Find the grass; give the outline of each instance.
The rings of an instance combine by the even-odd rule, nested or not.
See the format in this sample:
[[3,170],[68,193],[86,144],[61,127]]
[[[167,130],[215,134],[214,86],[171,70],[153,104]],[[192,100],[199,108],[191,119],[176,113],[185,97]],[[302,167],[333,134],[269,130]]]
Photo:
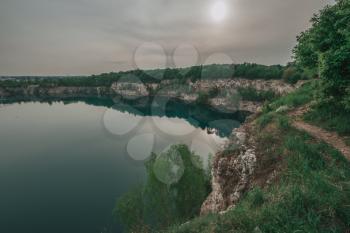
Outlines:
[[279,108],[281,106],[287,106],[292,108],[301,106],[313,100],[313,99],[315,92],[315,86],[317,85],[317,81],[313,81],[305,84],[294,92],[291,93],[280,98],[275,101],[274,101],[269,105],[268,110],[275,110]]
[[284,129],[288,129],[290,126],[289,118],[286,116],[282,114],[271,112],[264,114],[257,118],[256,123],[259,127],[261,129],[265,127],[274,120],[275,121],[276,121],[279,127]]
[[[235,208],[223,214],[214,214],[198,217],[185,224],[174,226],[167,231],[171,233],[213,233],[236,232],[240,233],[247,232],[281,232],[286,233],[302,232],[309,233],[348,232],[350,228],[350,163],[336,150],[325,143],[316,141],[310,136],[291,127],[289,118],[286,113],[276,113],[276,109],[282,106],[293,108],[298,107],[311,102],[314,98],[316,82],[305,85],[295,92],[280,98],[265,107],[263,113],[256,120],[256,129],[257,148],[263,156],[258,159],[257,176],[267,175],[259,171],[267,170],[271,173],[271,168],[277,171],[277,177],[268,185],[256,182],[240,201]],[[317,108],[305,115],[305,119],[317,125],[344,135],[349,135],[350,119],[349,115],[332,107]],[[350,137],[344,137],[350,145]]]
[[312,124],[314,124],[323,128],[330,131],[334,131],[344,136],[350,136],[350,112],[347,112],[334,105],[325,105],[323,106],[319,106],[315,108],[304,116],[304,120]]
[[[256,119],[256,130],[257,148],[263,156],[258,159],[257,176],[267,175],[259,170],[267,170],[271,173],[271,167],[278,172],[277,178],[272,181],[270,185],[264,185],[258,182],[247,192],[234,209],[222,215],[216,214],[198,217],[186,224],[171,227],[168,232],[175,233],[189,233],[194,232],[213,233],[236,232],[240,233],[247,232],[281,232],[290,233],[299,232],[312,233],[345,232],[350,229],[350,164],[338,151],[326,144],[318,142],[308,135],[290,127],[290,121],[287,113],[276,113],[275,110],[281,106],[297,107],[310,102],[313,98],[313,84],[307,84],[298,91],[275,101],[267,107],[262,115]],[[347,128],[339,126],[350,120],[341,114],[334,113],[334,127],[340,132],[347,132]],[[333,119],[324,111],[323,116],[319,110],[318,114],[312,112],[310,116],[314,123],[319,124],[316,120],[323,121],[329,126]]]
[[257,232],[344,232],[350,228],[350,166],[340,153],[323,143],[316,143],[309,136],[292,129],[287,131],[282,130],[285,120],[281,117],[283,124],[276,127],[266,127],[276,131],[283,140],[276,142],[277,146],[283,153],[283,168],[279,175],[279,180],[270,186],[261,188],[257,187],[248,192],[234,209],[222,215],[214,214],[197,218],[187,224],[173,227],[168,231],[174,233],[187,232]]
[[269,91],[261,90],[256,90],[256,88],[249,86],[251,87],[244,87],[238,88],[238,91],[242,99],[242,100],[251,101],[255,101],[259,102],[270,101],[278,97],[278,96],[274,91],[268,90]]

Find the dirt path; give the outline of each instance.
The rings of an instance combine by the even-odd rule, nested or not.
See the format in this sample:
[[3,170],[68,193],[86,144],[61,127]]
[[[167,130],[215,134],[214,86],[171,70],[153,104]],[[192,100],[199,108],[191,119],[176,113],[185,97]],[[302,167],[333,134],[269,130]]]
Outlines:
[[337,133],[328,131],[313,125],[309,124],[305,122],[301,119],[301,116],[309,110],[309,106],[303,106],[303,107],[296,109],[289,113],[289,114],[293,119],[292,125],[296,128],[300,130],[305,131],[317,139],[324,141],[338,150],[350,161],[350,147],[346,145],[342,137],[340,137]]

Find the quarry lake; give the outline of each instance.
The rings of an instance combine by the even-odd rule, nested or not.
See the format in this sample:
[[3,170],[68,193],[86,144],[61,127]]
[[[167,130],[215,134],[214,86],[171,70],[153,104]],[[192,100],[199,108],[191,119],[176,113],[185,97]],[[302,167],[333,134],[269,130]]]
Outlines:
[[144,162],[150,156],[151,152],[160,153],[173,144],[187,144],[191,150],[200,155],[206,166],[209,153],[213,154],[225,143],[233,128],[238,127],[245,117],[244,113],[229,113],[202,106],[185,104],[177,101],[165,99],[153,100],[130,100],[126,101],[107,99],[88,98],[90,99],[74,99],[62,101],[48,101],[6,102],[0,106],[0,232],[13,233],[84,233],[121,232],[121,227],[111,216],[117,199],[131,188],[145,180]]

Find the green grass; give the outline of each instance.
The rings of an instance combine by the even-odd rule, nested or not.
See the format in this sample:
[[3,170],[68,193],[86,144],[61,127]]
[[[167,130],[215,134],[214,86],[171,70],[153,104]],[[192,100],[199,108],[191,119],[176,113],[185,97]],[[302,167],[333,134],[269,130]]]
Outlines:
[[242,88],[238,88],[238,91],[242,99],[242,100],[251,101],[255,101],[259,102],[270,101],[278,97],[278,96],[275,92],[270,90],[266,91],[262,90],[256,90],[256,88],[252,87],[240,87]]
[[341,109],[341,108],[334,105],[322,105],[324,106],[319,106],[315,108],[304,116],[305,120],[310,123],[331,131],[334,131],[342,135],[350,136],[350,112]]
[[290,125],[289,119],[288,116],[284,115],[284,114],[272,112],[270,112],[263,114],[257,118],[256,123],[259,127],[261,129],[262,129],[266,126],[273,121],[277,122],[278,127],[279,127],[286,130],[287,129],[289,129]]
[[[276,113],[276,109],[283,105],[293,108],[309,103],[313,100],[317,89],[317,81],[306,84],[295,92],[280,98],[265,106],[262,115],[256,119],[258,145],[268,162],[261,165],[267,167],[277,163],[279,168],[278,177],[270,186],[256,186],[246,193],[235,208],[222,215],[216,214],[199,217],[186,224],[172,227],[168,232],[179,233],[201,232],[205,233],[244,232],[277,232],[290,233],[298,232],[313,233],[344,232],[350,229],[350,164],[338,151],[326,144],[317,142],[308,135],[300,132],[290,127],[290,121],[287,113]],[[348,135],[350,131],[350,116],[340,110],[333,107],[316,108],[304,117],[313,124]]]
[[223,215],[214,214],[197,218],[187,224],[180,226],[175,226],[168,231],[175,233],[184,232],[218,232],[292,232],[345,232],[350,226],[350,167],[348,162],[334,149],[323,143],[314,143],[309,136],[290,129],[283,137],[284,142],[279,145],[284,157],[285,167],[279,176],[279,182],[265,189],[255,188],[247,193],[236,208]]
[[261,128],[263,128],[273,120],[275,114],[273,112],[269,112],[269,113],[264,114],[259,117],[256,121],[257,125]]
[[[326,144],[318,142],[305,133],[300,132],[290,127],[290,120],[286,112],[276,113],[279,106],[298,107],[313,101],[316,90],[317,81],[305,85],[295,92],[280,98],[265,106],[262,115],[256,119],[256,129],[257,148],[263,155],[258,162],[261,169],[278,169],[277,178],[269,185],[256,185],[244,195],[235,208],[223,214],[210,214],[206,216],[195,217],[185,224],[178,223],[161,232],[176,233],[218,233],[235,232],[239,233],[252,232],[291,233],[298,232],[313,233],[344,232],[350,229],[350,164],[338,151]],[[346,112],[342,112],[333,106],[316,108],[305,116],[305,119],[316,125],[348,135],[350,124],[350,118]],[[350,138],[346,141],[350,144]],[[143,232],[151,232],[143,229]]]
[[317,81],[313,81],[305,84],[294,92],[293,92],[278,99],[270,104],[268,109],[271,110],[275,110],[279,108],[277,107],[283,106],[287,106],[292,108],[301,106],[313,100],[316,89]]

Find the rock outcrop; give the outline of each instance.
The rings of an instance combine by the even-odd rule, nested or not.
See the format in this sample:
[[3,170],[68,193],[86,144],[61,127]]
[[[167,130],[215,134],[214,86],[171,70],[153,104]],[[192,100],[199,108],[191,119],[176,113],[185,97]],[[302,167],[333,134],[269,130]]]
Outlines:
[[248,87],[252,87],[259,91],[264,91],[271,90],[278,94],[286,94],[291,92],[304,81],[300,81],[295,85],[289,84],[280,80],[264,80],[260,79],[254,80],[238,78],[234,79],[230,79],[208,80],[201,80],[191,84],[194,89],[201,90],[208,90],[213,87],[217,87],[220,89],[234,89]]
[[[44,87],[37,85],[30,85],[26,87],[0,87],[0,98],[17,98],[21,99],[32,98],[62,98],[105,97],[110,97],[121,96],[127,98],[137,98],[152,95],[171,98],[177,98],[186,102],[191,103],[195,101],[201,91],[207,91],[215,87],[223,91],[233,91],[241,87],[251,87],[257,90],[271,90],[279,94],[284,94],[292,91],[297,87],[279,80],[254,80],[234,78],[236,79],[208,80],[200,80],[193,83],[179,84],[173,81],[165,80],[159,83],[151,83],[145,84],[141,82],[114,82],[110,87],[104,86],[50,86]],[[257,112],[261,109],[262,103],[249,101],[239,101],[239,103],[232,103],[232,99],[228,95],[220,92],[217,97],[211,98],[209,102],[210,106],[225,112],[234,112],[238,110],[252,112]]]
[[222,213],[234,207],[244,192],[249,188],[254,172],[256,163],[255,144],[254,140],[249,134],[249,126],[246,123],[239,128],[234,130],[230,142],[223,151],[216,155],[213,162],[212,175],[212,191],[201,207],[201,216],[210,213]]

